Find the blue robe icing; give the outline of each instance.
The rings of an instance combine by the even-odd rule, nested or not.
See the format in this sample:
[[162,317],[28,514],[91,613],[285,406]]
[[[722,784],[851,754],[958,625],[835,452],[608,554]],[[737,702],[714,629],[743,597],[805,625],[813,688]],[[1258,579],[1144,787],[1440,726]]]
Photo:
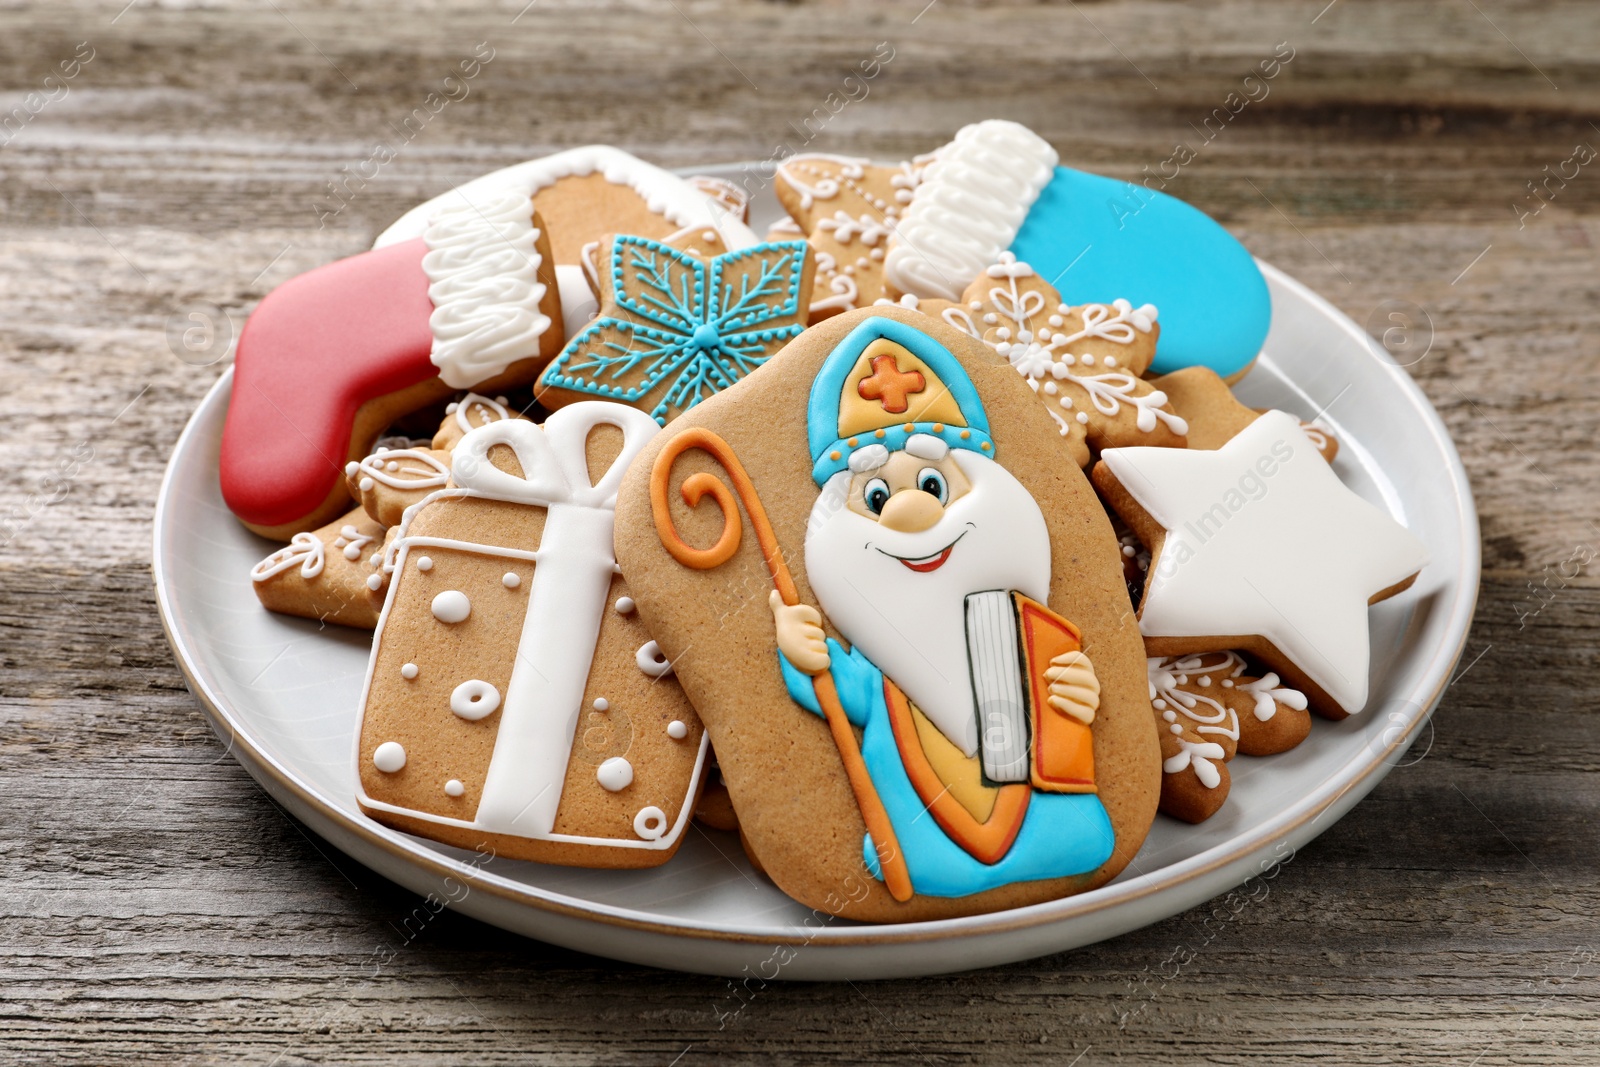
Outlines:
[[1176,198],[1133,184],[1060,166],[1031,208],[1010,250],[1058,289],[1069,305],[1125,298],[1137,306],[1146,302],[1156,305],[1161,332],[1151,371],[1164,374],[1191,365],[1207,366],[1226,378],[1243,370],[1257,356],[1270,326],[1271,304],[1266,283],[1249,252],[1208,215]]
[[[1105,863],[1113,853],[1115,833],[1098,795],[1033,792],[1020,830],[1007,854],[992,866],[976,860],[948,837],[921,800],[905,771],[889,719],[882,672],[855,649],[846,652],[839,643],[828,638],[831,670],[842,708],[853,725],[863,728],[862,753],[867,770],[887,812],[916,894],[941,897],[961,897],[1014,883],[1088,873]],[[778,656],[785,684],[792,699],[812,713],[822,716],[811,678],[793,666],[780,652]],[[869,834],[863,843],[865,865],[875,878],[883,877]]]

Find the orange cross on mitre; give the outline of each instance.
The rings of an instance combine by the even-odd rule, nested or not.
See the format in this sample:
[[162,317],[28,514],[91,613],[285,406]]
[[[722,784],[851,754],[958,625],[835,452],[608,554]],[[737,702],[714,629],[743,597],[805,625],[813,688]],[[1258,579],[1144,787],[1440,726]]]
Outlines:
[[922,392],[926,389],[925,378],[920,371],[901,372],[894,355],[878,355],[872,360],[873,374],[860,380],[857,393],[864,399],[880,401],[885,412],[892,414],[904,413],[909,407],[908,399],[910,395]]

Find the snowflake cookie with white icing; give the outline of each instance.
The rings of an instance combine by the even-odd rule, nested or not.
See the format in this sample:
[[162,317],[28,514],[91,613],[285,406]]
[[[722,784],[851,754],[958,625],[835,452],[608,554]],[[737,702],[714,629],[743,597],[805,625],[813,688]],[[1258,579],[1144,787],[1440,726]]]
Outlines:
[[377,628],[361,705],[355,773],[361,810],[386,825],[460,847],[492,849],[499,856],[591,867],[649,867],[670,859],[687,830],[709,749],[703,728],[642,619],[612,553],[613,508],[622,472],[658,429],[650,416],[623,405],[589,401],[556,411],[542,426],[520,419],[499,420],[470,430],[450,452],[450,483],[408,510],[382,560],[392,584]]
[[1172,408],[1165,393],[1141,377],[1152,362],[1160,333],[1157,308],[1147,305],[1136,307],[1121,298],[1109,304],[1066,305],[1057,290],[1030,267],[1006,251],[966,287],[959,301],[919,299],[915,306],[989,345],[1023,376],[1045,407],[1080,466],[1088,465],[1092,451],[1126,445],[1184,447],[1188,424]]

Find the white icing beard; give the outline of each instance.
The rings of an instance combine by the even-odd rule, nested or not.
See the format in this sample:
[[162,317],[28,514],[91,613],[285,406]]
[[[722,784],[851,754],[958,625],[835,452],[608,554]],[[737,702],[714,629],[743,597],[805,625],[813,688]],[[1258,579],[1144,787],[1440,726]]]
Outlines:
[[[805,544],[806,574],[825,614],[848,641],[876,665],[968,756],[977,754],[979,733],[970,679],[965,628],[965,596],[995,589],[1019,591],[1043,603],[1049,592],[1051,557],[1048,531],[1038,504],[1011,473],[994,461],[963,449],[954,454],[972,489],[951,503],[936,526],[917,533],[895,531],[843,506],[850,475],[844,472],[828,482],[813,509]],[[950,557],[936,570],[919,574],[892,557],[919,559],[936,555],[954,542]]]

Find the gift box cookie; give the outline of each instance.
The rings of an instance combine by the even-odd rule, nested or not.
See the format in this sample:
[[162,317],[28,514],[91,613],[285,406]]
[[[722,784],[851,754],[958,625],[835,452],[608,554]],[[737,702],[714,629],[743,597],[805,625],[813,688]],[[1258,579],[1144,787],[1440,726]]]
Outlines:
[[386,825],[458,846],[491,848],[500,856],[593,867],[645,867],[665,862],[680,844],[697,796],[709,744],[667,661],[642,624],[613,553],[614,501],[624,468],[658,429],[650,416],[621,405],[589,401],[553,413],[542,427],[524,420],[497,421],[467,433],[451,451],[451,484],[412,508],[387,551],[392,586],[375,637],[362,704],[355,756],[361,809]]

